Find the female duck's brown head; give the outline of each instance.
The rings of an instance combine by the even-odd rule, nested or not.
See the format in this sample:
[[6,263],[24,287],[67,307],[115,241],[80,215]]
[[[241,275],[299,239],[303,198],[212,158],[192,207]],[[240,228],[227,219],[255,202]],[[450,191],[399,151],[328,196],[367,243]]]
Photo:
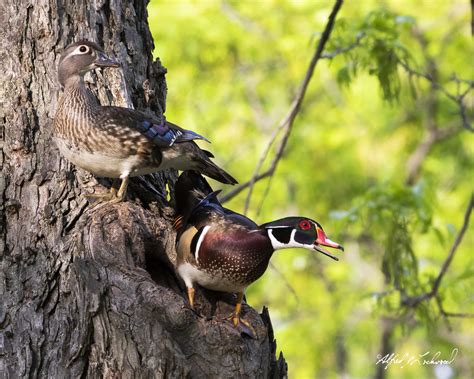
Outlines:
[[96,68],[105,67],[119,67],[118,62],[108,57],[104,52],[100,46],[93,42],[85,40],[81,40],[70,45],[65,49],[61,55],[58,68],[58,77],[62,86],[66,86],[67,81],[71,78],[82,76],[87,72]]

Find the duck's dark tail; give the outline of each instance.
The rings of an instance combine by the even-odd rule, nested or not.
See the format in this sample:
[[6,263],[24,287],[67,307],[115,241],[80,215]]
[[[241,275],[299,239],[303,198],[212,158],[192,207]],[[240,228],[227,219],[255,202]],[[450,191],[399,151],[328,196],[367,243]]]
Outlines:
[[199,172],[204,175],[214,179],[225,184],[236,184],[237,180],[210,160],[214,156],[208,151],[200,149],[198,145],[193,141],[185,143],[180,143],[173,145],[174,152],[175,156],[180,157],[179,159],[175,158],[174,165],[173,167],[182,171],[189,170],[194,170]]
[[175,185],[175,208],[177,216],[174,223],[175,229],[179,229],[185,223],[196,206],[208,195],[213,192],[212,188],[203,176],[199,172],[191,170],[185,170],[179,177]]
[[197,170],[204,175],[216,180],[222,183],[227,184],[234,185],[238,183],[237,180],[210,160],[210,158],[215,157],[209,151],[200,149],[203,154],[199,157]]

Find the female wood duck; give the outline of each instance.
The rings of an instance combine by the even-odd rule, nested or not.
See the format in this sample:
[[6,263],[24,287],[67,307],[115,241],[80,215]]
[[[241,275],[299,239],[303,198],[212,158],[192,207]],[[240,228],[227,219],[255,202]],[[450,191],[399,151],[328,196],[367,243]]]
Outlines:
[[96,98],[84,83],[84,74],[96,68],[107,67],[119,67],[118,63],[107,56],[97,44],[84,40],[69,45],[61,55],[58,70],[59,81],[64,88],[64,93],[60,100],[54,122],[54,134],[60,152],[74,164],[98,176],[123,179],[118,194],[113,188],[110,194],[100,197],[114,201],[121,201],[125,195],[129,177],[142,175],[170,168],[181,170],[190,169],[196,170],[223,183],[230,184],[237,183],[235,179],[211,161],[212,154],[199,148],[193,140],[205,138],[192,131],[183,129],[178,126],[166,121],[161,122],[141,112],[123,107],[101,106]]
[[222,207],[216,196],[220,191],[213,192],[205,180],[198,172],[186,171],[180,175],[175,187],[177,217],[175,221],[177,232],[177,271],[186,284],[190,306],[194,306],[194,283],[198,284],[205,288],[218,291],[237,293],[237,303],[232,317],[235,327],[241,322],[245,323],[239,316],[241,304],[246,287],[263,275],[275,250],[297,247],[319,252],[333,259],[339,259],[321,247],[324,246],[342,250],[342,246],[330,240],[319,223],[306,217],[289,217],[263,224],[259,226],[247,217]]

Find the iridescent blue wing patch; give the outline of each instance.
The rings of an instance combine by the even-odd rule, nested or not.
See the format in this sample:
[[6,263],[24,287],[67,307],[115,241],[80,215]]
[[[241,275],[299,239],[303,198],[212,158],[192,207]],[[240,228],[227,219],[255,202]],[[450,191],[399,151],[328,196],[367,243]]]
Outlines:
[[137,129],[144,135],[160,147],[167,147],[171,146],[175,143],[178,143],[190,141],[197,139],[202,139],[207,141],[207,139],[200,135],[192,131],[178,128],[172,124],[165,121],[161,124],[154,123],[148,120],[144,120],[137,124]]

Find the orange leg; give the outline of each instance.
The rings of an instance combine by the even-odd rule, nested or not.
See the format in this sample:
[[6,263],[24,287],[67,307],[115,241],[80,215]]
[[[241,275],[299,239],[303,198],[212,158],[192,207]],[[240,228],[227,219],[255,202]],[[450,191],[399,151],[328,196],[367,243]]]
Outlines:
[[237,300],[234,312],[231,317],[235,327],[236,325],[236,328],[241,320],[240,319],[241,306],[243,299],[243,293],[239,292],[238,294],[237,292]]
[[191,288],[187,288],[188,298],[191,308],[194,309],[194,296],[195,292],[194,288],[190,287]]
[[237,293],[237,300],[234,311],[230,317],[229,317],[232,321],[235,327],[240,329],[240,331],[246,334],[252,338],[256,338],[256,334],[254,328],[245,320],[240,317],[241,307],[241,306],[243,299],[244,294],[242,292],[238,292],[240,293]]

